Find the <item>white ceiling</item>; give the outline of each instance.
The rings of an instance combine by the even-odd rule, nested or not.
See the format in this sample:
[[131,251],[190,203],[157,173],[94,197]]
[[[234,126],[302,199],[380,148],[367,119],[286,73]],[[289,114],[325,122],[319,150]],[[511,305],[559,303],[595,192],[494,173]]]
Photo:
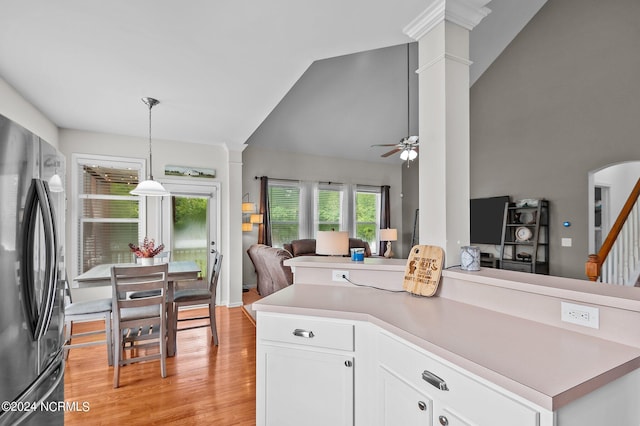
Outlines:
[[[425,9],[432,0],[324,0],[320,1],[288,0],[251,1],[233,0],[109,0],[0,0],[0,76],[59,127],[145,137],[148,131],[147,108],[140,99],[145,96],[155,97],[161,102],[153,111],[153,138],[231,145],[244,143],[313,61],[412,41],[401,30]],[[494,11],[472,33],[471,58],[486,68],[546,0],[494,0],[487,6]],[[483,72],[474,65],[471,72],[474,80]],[[474,37],[480,37],[481,45],[474,43]],[[513,10],[518,11],[518,17],[512,20]]]

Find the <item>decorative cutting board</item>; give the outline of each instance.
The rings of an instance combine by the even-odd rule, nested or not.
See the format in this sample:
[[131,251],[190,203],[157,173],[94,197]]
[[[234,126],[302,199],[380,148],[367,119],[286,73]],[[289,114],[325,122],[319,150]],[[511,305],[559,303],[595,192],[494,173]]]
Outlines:
[[444,257],[444,252],[442,248],[437,246],[423,245],[416,245],[411,250],[406,264],[403,285],[404,290],[411,293],[424,296],[433,296],[437,290],[440,281]]

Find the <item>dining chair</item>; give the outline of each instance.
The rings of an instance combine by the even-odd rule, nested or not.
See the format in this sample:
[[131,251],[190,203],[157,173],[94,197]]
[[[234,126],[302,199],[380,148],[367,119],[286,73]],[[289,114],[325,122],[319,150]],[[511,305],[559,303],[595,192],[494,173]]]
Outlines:
[[[150,266],[113,266],[111,270],[113,318],[114,354],[114,388],[119,387],[120,367],[132,363],[156,359],[160,359],[162,378],[166,377],[166,356],[167,350],[166,335],[166,295],[168,283],[168,263]],[[130,292],[153,290],[160,291],[157,295],[132,299],[128,297]],[[139,350],[154,347],[158,346],[158,353],[150,353]],[[129,356],[125,358],[125,352],[129,352]]]
[[[174,332],[210,326],[213,340],[215,346],[219,344],[216,325],[215,309],[217,285],[222,263],[223,255],[216,251],[214,254],[214,261],[210,280],[208,287],[196,287],[177,289],[174,293],[174,321],[173,328]],[[178,319],[178,311],[179,307],[190,306],[203,305],[208,303],[209,311],[209,316],[203,316]],[[178,328],[178,322],[200,320],[209,319],[209,324],[200,325]]]
[[[163,251],[154,257],[154,264],[169,263],[171,258],[171,251]],[[149,290],[147,291],[141,291],[133,292],[128,296],[133,299],[137,298],[154,296],[159,294],[159,290]],[[136,264],[140,264],[140,258],[136,258]]]
[[[107,349],[107,358],[109,366],[113,365],[112,334],[111,328],[112,314],[112,298],[105,298],[75,302],[73,300],[68,280],[66,277],[62,280],[64,284],[64,311],[65,319],[64,344],[63,348],[64,354],[64,360],[68,359],[70,349],[105,344]],[[95,321],[101,321],[102,319],[105,324],[104,329],[78,333],[73,334],[73,328],[74,322]],[[95,340],[78,343],[72,343],[73,339],[75,338],[100,334],[105,334],[105,339],[101,340]]]

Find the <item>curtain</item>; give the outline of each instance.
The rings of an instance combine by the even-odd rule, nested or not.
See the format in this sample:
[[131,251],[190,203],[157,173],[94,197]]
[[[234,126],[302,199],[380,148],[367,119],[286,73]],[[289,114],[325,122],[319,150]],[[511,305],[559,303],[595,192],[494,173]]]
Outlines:
[[262,214],[263,223],[259,225],[258,236],[258,243],[272,246],[271,233],[270,208],[269,204],[268,181],[268,177],[262,176],[260,179],[260,194],[259,213]]
[[[390,201],[389,197],[390,191],[390,186],[384,185],[380,187],[381,197],[380,222],[380,229],[385,229],[391,227],[390,212]],[[381,254],[385,252],[385,242],[381,241],[380,240],[378,254]]]

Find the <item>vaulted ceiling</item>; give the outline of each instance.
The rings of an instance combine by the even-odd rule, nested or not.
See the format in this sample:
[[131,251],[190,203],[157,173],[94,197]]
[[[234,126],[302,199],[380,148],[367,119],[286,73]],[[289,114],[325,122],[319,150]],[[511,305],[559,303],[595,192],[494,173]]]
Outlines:
[[[145,96],[155,97],[162,103],[153,109],[154,138],[203,143],[242,145],[312,63],[317,60],[410,42],[401,30],[430,4],[431,0],[327,0],[315,2],[292,0],[249,1],[226,0],[136,0],[87,1],[77,0],[0,0],[0,76],[59,127],[143,137],[148,133],[147,108],[140,99]],[[472,80],[476,79],[543,4],[546,0],[494,0],[487,6],[494,11],[473,31],[471,40]]]

